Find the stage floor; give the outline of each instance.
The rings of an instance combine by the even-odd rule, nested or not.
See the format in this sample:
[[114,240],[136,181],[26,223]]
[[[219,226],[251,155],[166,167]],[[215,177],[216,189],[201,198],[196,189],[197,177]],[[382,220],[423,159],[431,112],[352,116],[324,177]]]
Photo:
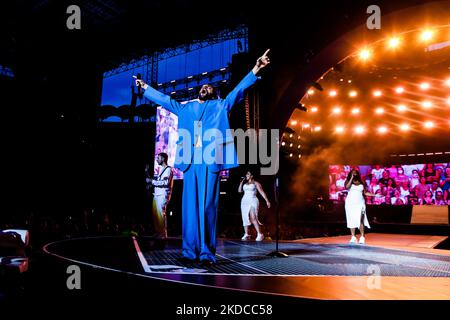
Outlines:
[[[395,234],[371,233],[368,236],[367,245],[371,246],[387,248],[401,249],[420,252],[446,255],[450,255],[450,250],[445,250],[433,249],[448,238],[447,236],[421,235]],[[314,238],[297,240],[294,242],[303,243],[338,244],[348,244],[349,236],[337,236],[335,237],[330,237]]]
[[[233,290],[316,299],[450,299],[450,255],[448,251],[431,249],[447,237],[407,235],[392,235],[371,233],[367,237],[367,245],[348,245],[349,236],[310,239],[288,242],[280,242],[279,250],[287,254],[287,258],[274,258],[267,255],[275,249],[275,242],[261,242],[219,239],[217,247],[217,264],[206,268],[198,263],[182,264],[178,260],[181,256],[181,239],[169,239],[166,243],[145,237],[136,238],[122,237],[120,241],[129,241],[136,251],[136,263],[142,267],[128,268],[123,262],[118,265],[119,256],[111,257],[104,256],[102,263],[97,259],[86,259],[79,254],[93,257],[86,251],[102,249],[100,243],[107,245],[105,238],[76,239],[54,243],[46,246],[45,251],[61,258],[112,271],[132,273],[138,276],[155,278],[165,281],[173,281],[190,285],[205,286]],[[70,251],[63,248],[66,242],[71,242],[70,246],[84,246],[84,250],[76,250],[77,254],[71,256]]]

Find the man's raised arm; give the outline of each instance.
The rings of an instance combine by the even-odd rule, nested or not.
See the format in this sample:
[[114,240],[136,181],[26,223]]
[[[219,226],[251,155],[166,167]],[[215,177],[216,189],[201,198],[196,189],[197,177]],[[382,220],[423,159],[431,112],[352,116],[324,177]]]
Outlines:
[[184,106],[169,96],[158,91],[153,88],[144,82],[144,81],[133,76],[135,78],[136,86],[140,86],[144,91],[144,96],[148,99],[157,104],[162,106],[162,107],[175,114],[178,115],[179,112]]
[[270,49],[267,49],[263,55],[257,59],[256,63],[252,70],[247,75],[227,96],[225,99],[225,104],[228,112],[232,109],[232,107],[243,100],[245,90],[255,83],[258,78],[257,75],[260,70],[267,66],[270,62],[268,55]]

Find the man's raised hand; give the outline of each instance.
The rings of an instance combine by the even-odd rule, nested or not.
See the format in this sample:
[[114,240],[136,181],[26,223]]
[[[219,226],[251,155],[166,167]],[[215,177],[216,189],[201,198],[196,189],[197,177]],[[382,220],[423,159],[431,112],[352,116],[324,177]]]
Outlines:
[[135,77],[133,74],[133,78],[135,78],[136,87],[137,86],[139,86],[143,88],[144,90],[147,89],[148,85],[141,79],[138,79],[136,75]]
[[267,49],[265,53],[260,57],[258,58],[256,63],[257,67],[261,69],[262,68],[266,67],[270,62],[270,58],[268,56],[269,51],[270,53],[270,49]]
[[269,51],[270,53],[270,49],[267,49],[265,53],[260,57],[257,60],[255,65],[252,70],[255,75],[263,68],[267,66],[270,62],[270,58],[268,56]]

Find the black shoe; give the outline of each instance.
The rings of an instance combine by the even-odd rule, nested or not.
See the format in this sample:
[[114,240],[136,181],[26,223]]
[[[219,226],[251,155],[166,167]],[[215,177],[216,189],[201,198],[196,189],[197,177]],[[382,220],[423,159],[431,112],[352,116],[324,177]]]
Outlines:
[[184,257],[177,258],[177,261],[181,263],[187,264],[194,263],[198,260],[194,259],[191,259],[183,256]]
[[206,260],[201,260],[201,265],[204,267],[210,267],[214,265],[214,262],[210,260],[204,259]]

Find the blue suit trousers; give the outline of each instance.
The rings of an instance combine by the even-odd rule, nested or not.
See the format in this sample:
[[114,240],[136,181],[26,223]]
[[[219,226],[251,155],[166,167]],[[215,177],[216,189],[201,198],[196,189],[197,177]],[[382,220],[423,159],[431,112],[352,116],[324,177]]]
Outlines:
[[184,172],[183,181],[183,189],[182,236],[183,240],[182,251],[184,257],[191,259],[209,260],[215,263],[217,214],[219,195],[219,185],[220,179],[219,172],[211,172],[205,164],[191,164],[188,170]]

